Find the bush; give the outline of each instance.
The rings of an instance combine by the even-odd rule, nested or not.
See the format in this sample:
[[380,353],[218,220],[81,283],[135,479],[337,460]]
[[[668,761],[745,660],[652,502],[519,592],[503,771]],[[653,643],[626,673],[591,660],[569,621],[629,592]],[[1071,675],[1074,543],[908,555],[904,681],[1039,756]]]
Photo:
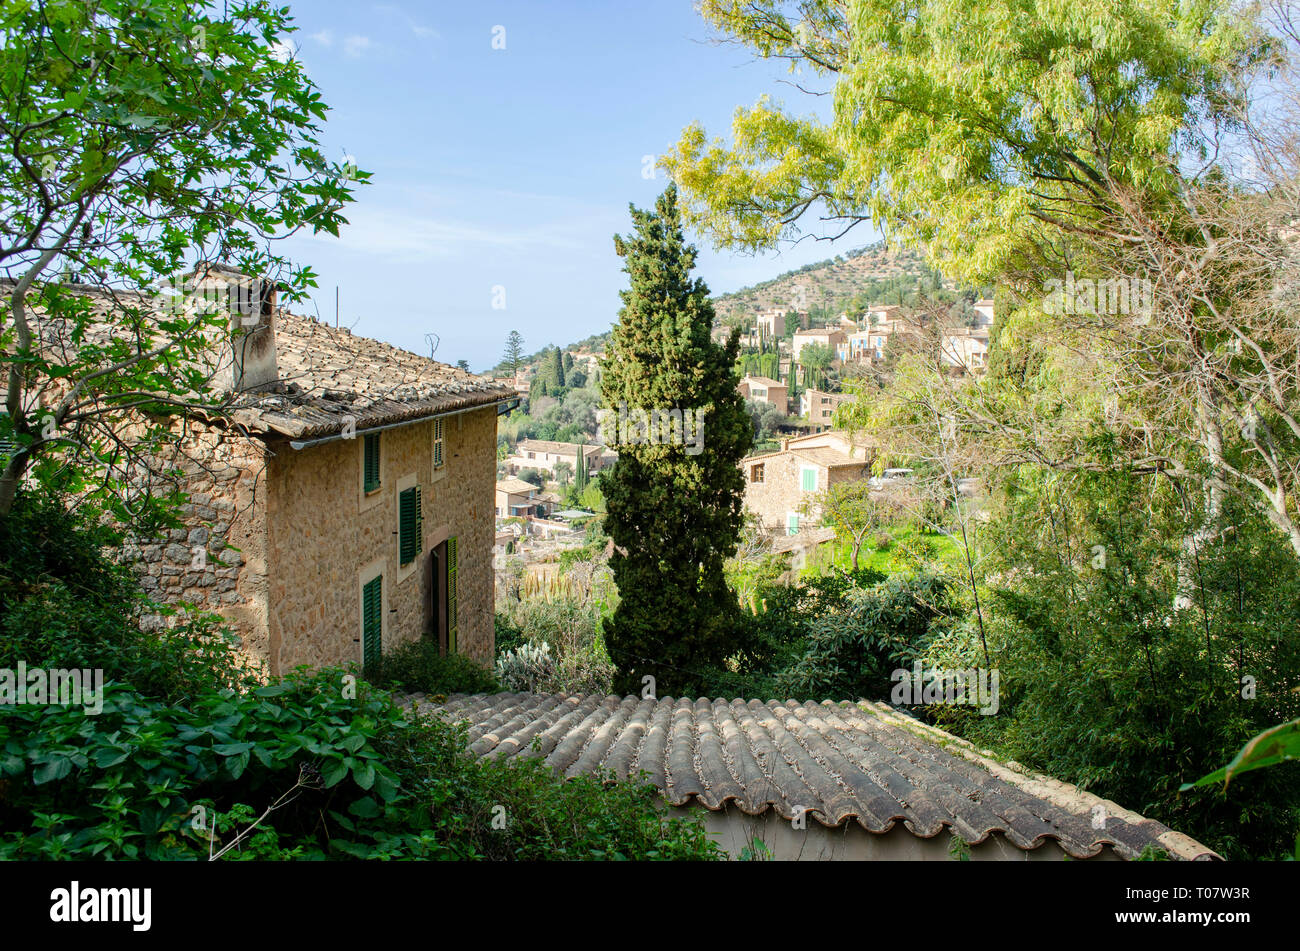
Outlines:
[[549,681],[555,673],[556,663],[548,643],[543,641],[539,644],[526,643],[498,655],[495,669],[497,678],[505,690],[520,691],[537,691],[540,684]]
[[[508,652],[514,655],[506,663],[512,683],[533,685],[513,688],[560,693],[610,693],[615,670],[605,650],[602,635],[602,609],[597,603],[569,594],[558,594],[550,597],[532,597],[508,604],[499,624],[512,626],[521,637],[514,647],[504,650],[498,645],[499,662]],[[532,665],[520,658],[519,650],[530,645],[529,659],[533,657],[545,644],[550,664]]]
[[815,617],[810,626],[806,653],[779,678],[789,697],[841,700],[864,698],[883,700],[889,698],[892,670],[909,666],[924,651],[934,622],[945,617],[949,595],[948,583],[938,574],[924,573],[914,576],[895,575],[869,587],[855,587],[846,594],[844,609]]
[[[0,859],[202,859],[234,842],[232,831],[275,806],[252,836],[224,857],[231,859],[404,858],[408,859],[709,858],[717,855],[700,822],[661,818],[654,806],[656,792],[635,782],[606,789],[594,778],[566,782],[537,761],[483,763],[466,753],[464,731],[432,718],[407,715],[387,694],[358,683],[353,697],[344,670],[299,673],[251,692],[215,691],[200,697],[187,710],[168,706],[115,683],[107,690],[102,715],[90,718],[72,707],[22,706],[0,715]],[[503,806],[505,828],[493,828]]]
[[458,654],[442,655],[436,641],[424,639],[400,645],[383,656],[366,674],[367,679],[377,685],[410,693],[419,692],[429,695],[471,694],[496,692],[501,689],[493,673],[465,655]]
[[[13,669],[21,660],[30,667],[103,669],[105,679],[128,682],[144,696],[176,701],[208,688],[252,685],[251,673],[242,669],[234,651],[240,641],[220,626],[220,618],[208,612],[182,612],[175,607],[151,604],[142,594],[131,571],[104,555],[121,544],[121,536],[90,513],[72,514],[47,494],[22,493],[0,525],[0,668]],[[149,632],[141,631],[140,617],[158,613],[175,621],[174,628]]]

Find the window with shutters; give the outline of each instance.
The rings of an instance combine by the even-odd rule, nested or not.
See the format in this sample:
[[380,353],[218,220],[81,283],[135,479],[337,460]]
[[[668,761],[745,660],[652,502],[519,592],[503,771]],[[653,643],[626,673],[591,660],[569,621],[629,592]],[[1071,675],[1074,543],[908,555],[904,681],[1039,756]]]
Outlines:
[[447,643],[448,653],[455,653],[457,649],[458,619],[458,553],[457,536],[451,536],[446,543],[446,574]]
[[364,435],[363,464],[363,488],[366,493],[377,491],[380,487],[380,433],[372,433]]
[[811,491],[815,491],[817,487],[817,470],[814,468],[801,468],[801,490],[806,492]]
[[363,667],[368,671],[373,670],[375,664],[379,661],[382,650],[382,574],[365,583],[362,589],[362,651]]
[[786,527],[787,535],[794,535],[798,533],[799,527],[799,515],[796,513],[787,513],[787,520]]
[[403,567],[415,560],[422,550],[422,516],[421,491],[418,485],[399,492],[399,547],[400,563]]
[[441,469],[445,465],[444,446],[444,419],[434,419],[433,426],[434,433],[433,440],[433,470]]

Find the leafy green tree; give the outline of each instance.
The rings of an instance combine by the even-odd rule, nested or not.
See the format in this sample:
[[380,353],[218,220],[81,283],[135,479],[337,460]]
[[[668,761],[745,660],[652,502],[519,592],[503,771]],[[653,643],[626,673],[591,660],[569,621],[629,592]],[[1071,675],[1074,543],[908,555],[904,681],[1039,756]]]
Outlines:
[[896,507],[891,506],[880,494],[873,494],[867,480],[835,483],[804,506],[805,511],[818,514],[823,523],[834,530],[838,538],[850,545],[852,569],[858,571],[860,550],[869,534],[880,530],[901,514]]
[[807,344],[801,348],[799,356],[799,364],[804,368],[804,387],[815,388],[824,385],[826,372],[831,367],[836,355],[830,346],[815,342]]
[[[114,501],[117,516],[139,514],[122,502],[130,488],[112,474],[141,463],[169,437],[165,418],[178,407],[200,405],[219,414],[209,378],[198,368],[182,369],[230,329],[230,315],[212,307],[158,321],[150,317],[157,286],[198,259],[229,262],[242,273],[282,284],[282,297],[293,297],[315,283],[312,272],[264,249],[301,228],[337,235],[354,183],[368,179],[351,160],[327,161],[316,137],[327,107],[288,44],[294,28],[287,7],[260,0],[225,6],[186,0],[100,0],[94,3],[5,3],[0,11],[0,186],[0,272],[9,278],[0,301],[0,359],[5,369],[0,439],[18,448],[0,459],[0,518],[8,514],[23,476],[38,464],[38,480],[59,468],[84,474],[82,489]],[[102,343],[83,336],[93,317],[83,298],[58,282],[61,276],[115,291],[112,305],[93,320],[109,325],[110,341]],[[64,323],[74,344],[56,356],[39,348],[38,320]],[[120,438],[128,422],[148,424],[132,445]]]
[[719,666],[735,648],[741,631],[738,602],[725,580],[724,562],[735,550],[742,522],[741,499],[743,479],[737,464],[751,446],[752,428],[736,387],[737,333],[723,347],[709,338],[715,315],[705,282],[691,276],[697,251],[684,240],[675,187],[670,184],[651,211],[631,209],[634,233],[614,240],[630,281],[605,361],[600,391],[615,420],[622,410],[695,411],[703,435],[699,448],[685,440],[614,439],[619,463],[600,480],[608,511],[605,527],[616,547],[611,562],[621,601],[605,634],[610,656],[619,669],[615,690],[641,692],[644,675],[652,676],[660,695],[698,690],[701,669]]

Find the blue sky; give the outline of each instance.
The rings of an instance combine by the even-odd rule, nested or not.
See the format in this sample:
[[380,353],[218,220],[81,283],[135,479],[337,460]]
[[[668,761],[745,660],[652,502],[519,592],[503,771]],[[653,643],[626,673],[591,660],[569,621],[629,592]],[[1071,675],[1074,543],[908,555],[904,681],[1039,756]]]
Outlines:
[[[671,147],[683,127],[698,118],[713,135],[728,133],[732,111],[766,93],[808,110],[817,103],[778,80],[789,78],[782,64],[757,60],[739,47],[711,43],[712,32],[688,0],[488,3],[379,3],[302,0],[291,5],[299,28],[292,45],[332,109],[321,142],[332,157],[350,155],[374,177],[345,213],[351,222],[340,237],[298,235],[287,241],[285,250],[320,274],[316,304],[323,319],[334,319],[334,286],[339,288],[341,322],[360,332],[424,354],[427,332],[440,337],[436,357],[449,363],[464,358],[479,372],[498,362],[508,330],[519,329],[529,353],[548,343],[565,344],[607,329],[616,317],[624,277],[611,238],[629,228],[628,202],[647,208],[667,181],[642,177],[643,159]],[[874,235],[861,228],[834,244],[809,240],[760,257],[714,251],[701,239],[698,271],[715,293],[729,291],[870,242]],[[505,50],[492,49],[493,29],[504,27]],[[505,310],[492,308],[494,287],[504,288]]]

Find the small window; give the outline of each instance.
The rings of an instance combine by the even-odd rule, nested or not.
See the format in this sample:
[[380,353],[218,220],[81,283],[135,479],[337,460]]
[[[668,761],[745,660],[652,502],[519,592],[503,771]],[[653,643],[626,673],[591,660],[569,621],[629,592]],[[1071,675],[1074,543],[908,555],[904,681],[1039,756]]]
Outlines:
[[399,543],[400,563],[403,567],[413,561],[419,554],[422,548],[422,511],[420,486],[416,486],[403,490],[399,495]]
[[799,527],[799,515],[796,513],[788,513],[786,527],[787,531],[787,535],[794,535],[798,533]]
[[380,658],[382,650],[382,574],[364,584],[362,594],[362,644],[363,666],[365,670],[372,671]]
[[765,464],[760,463],[752,466],[751,469],[751,476],[750,481],[754,483],[760,483],[764,482],[765,468]]
[[372,433],[364,435],[364,469],[363,488],[366,493],[374,492],[380,488],[380,433]]
[[445,462],[444,453],[444,420],[440,418],[434,420],[433,453],[433,468],[436,470],[442,468]]
[[817,470],[812,468],[803,468],[801,471],[801,490],[806,492],[811,491],[815,491],[817,487]]

